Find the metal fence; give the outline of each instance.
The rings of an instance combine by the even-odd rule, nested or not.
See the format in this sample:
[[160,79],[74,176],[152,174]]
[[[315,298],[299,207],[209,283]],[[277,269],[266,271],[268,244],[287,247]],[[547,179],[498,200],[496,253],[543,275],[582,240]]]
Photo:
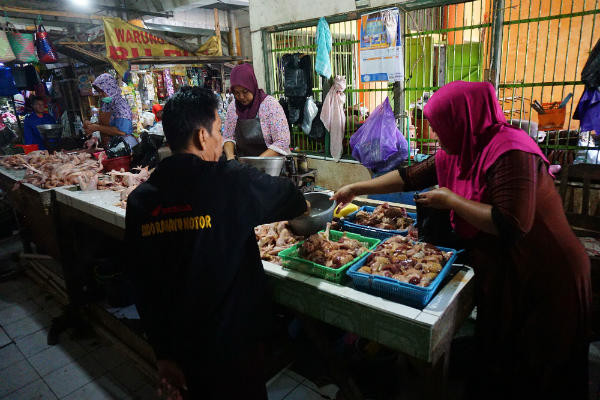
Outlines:
[[[347,123],[344,142],[344,157],[351,158],[349,139],[372,110],[389,96],[391,102],[397,101],[403,104],[399,125],[409,141],[412,156],[434,153],[438,147],[436,137],[421,114],[422,105],[428,96],[446,83],[457,80],[480,81],[489,79],[489,70],[495,43],[501,47],[498,92],[506,117],[538,138],[541,147],[558,162],[577,159],[581,162],[595,162],[589,158],[597,155],[598,146],[592,146],[579,131],[579,123],[571,118],[583,89],[580,74],[592,47],[600,37],[600,13],[597,0],[508,0],[496,3],[504,6],[495,10],[493,0],[478,0],[409,11],[401,10],[405,67],[405,78],[402,94],[394,96],[393,86],[385,82],[360,83],[358,60],[360,20],[329,21],[333,40],[332,61],[333,75],[344,75],[347,81],[346,100]],[[281,59],[285,54],[298,52],[311,55],[314,63],[316,48],[315,37],[316,27],[314,23],[268,33],[266,49],[267,74],[270,91],[275,96],[283,96]],[[529,127],[540,118],[531,108],[530,102],[550,103],[562,100],[568,92],[574,95],[567,107],[563,124],[538,135]],[[328,136],[322,141],[311,140],[298,128],[294,127],[292,134],[292,147],[311,153],[328,155]],[[323,83],[315,72],[313,92],[316,101],[323,101]],[[501,19],[502,41],[494,42],[493,21],[496,16]]]

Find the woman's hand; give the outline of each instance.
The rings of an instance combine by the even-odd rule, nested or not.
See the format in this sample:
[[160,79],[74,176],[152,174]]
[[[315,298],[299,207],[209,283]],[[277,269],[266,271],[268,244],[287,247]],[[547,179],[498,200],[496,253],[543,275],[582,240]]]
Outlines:
[[346,185],[338,190],[329,200],[335,200],[338,204],[337,209],[342,209],[352,201],[356,195],[352,186],[353,185]]
[[415,198],[416,203],[420,205],[437,209],[449,209],[453,208],[453,203],[457,195],[453,192],[447,188],[439,188],[427,192],[418,194]]
[[85,124],[84,122],[83,128],[87,135],[91,134],[96,131],[98,131],[97,125],[92,123],[89,123],[87,120]]
[[168,360],[158,360],[157,365],[159,382],[158,395],[163,396],[167,400],[183,400],[182,391],[187,391],[185,375],[181,369],[174,361]]

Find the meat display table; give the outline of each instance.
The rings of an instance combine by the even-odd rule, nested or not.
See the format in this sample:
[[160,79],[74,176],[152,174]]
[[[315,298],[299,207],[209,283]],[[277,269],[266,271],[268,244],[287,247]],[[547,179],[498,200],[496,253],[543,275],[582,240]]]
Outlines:
[[[455,333],[473,309],[474,273],[470,267],[455,264],[451,277],[425,309],[416,309],[356,290],[349,283],[340,285],[284,268],[269,262],[262,263],[268,277],[274,301],[305,315],[357,334],[408,355],[427,364],[438,383],[430,385],[430,391],[442,391],[447,368],[450,343]],[[82,192],[67,188],[60,188],[55,191],[61,226],[72,226],[76,224],[86,224],[116,239],[123,240],[125,225],[125,210],[116,206],[119,200],[119,194],[111,191],[98,191]],[[77,269],[76,254],[62,268]]]
[[54,207],[54,189],[42,189],[28,183],[18,183],[25,175],[25,170],[17,170],[0,167],[0,189],[7,193],[9,201],[14,209],[20,214],[21,223],[27,228],[28,232],[22,235],[26,251],[30,240],[36,245],[40,251],[50,255],[57,259],[60,259],[60,254],[56,231]]

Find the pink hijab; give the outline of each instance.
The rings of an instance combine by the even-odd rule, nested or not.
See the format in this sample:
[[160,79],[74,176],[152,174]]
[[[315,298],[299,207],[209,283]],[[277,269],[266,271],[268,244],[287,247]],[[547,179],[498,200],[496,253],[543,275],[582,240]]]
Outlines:
[[[523,131],[508,124],[495,93],[494,87],[488,81],[483,83],[455,81],[439,89],[430,99],[424,109],[424,114],[446,150],[456,155],[452,155],[443,150],[438,151],[436,155],[436,168],[439,187],[445,187],[462,196],[473,201],[486,202],[486,174],[488,170],[502,154],[512,150],[518,150],[540,156],[548,166],[550,164],[536,143]],[[475,236],[478,230],[451,212],[451,218],[453,227],[459,235],[469,238]]]
[[230,83],[232,90],[234,86],[240,86],[246,89],[253,94],[253,101],[249,105],[245,106],[236,101],[235,105],[237,114],[239,119],[254,119],[257,115],[261,104],[267,96],[263,90],[258,88],[258,84],[251,64],[241,64],[232,69],[230,76]]

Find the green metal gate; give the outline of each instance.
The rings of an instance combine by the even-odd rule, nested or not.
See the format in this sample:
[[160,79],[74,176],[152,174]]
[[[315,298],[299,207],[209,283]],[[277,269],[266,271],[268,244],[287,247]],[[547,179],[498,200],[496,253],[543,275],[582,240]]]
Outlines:
[[[572,120],[571,116],[583,90],[580,74],[591,49],[600,36],[600,13],[597,0],[495,0],[477,0],[407,11],[401,8],[406,79],[395,97],[393,86],[385,82],[361,83],[358,70],[359,21],[342,16],[328,18],[333,39],[332,68],[334,75],[344,75],[347,81],[346,100],[347,125],[344,142],[344,158],[351,158],[349,139],[370,112],[388,96],[392,102],[397,101],[403,105],[398,115],[399,124],[409,141],[412,156],[434,153],[438,149],[436,137],[420,114],[424,99],[444,84],[457,80],[476,81],[493,80],[492,60],[498,53],[498,95],[507,118],[524,127],[538,120],[538,115],[531,110],[530,101],[537,100],[544,104],[561,100],[569,91],[574,94],[568,106],[564,125],[553,131],[548,131],[540,145],[547,153],[560,158],[568,151],[572,159],[578,157],[584,162],[596,147],[579,146],[578,122]],[[297,24],[270,31],[265,36],[266,63],[268,87],[274,96],[283,96],[283,78],[280,64],[284,54],[298,52],[311,55],[314,67],[316,20],[306,24]],[[292,134],[292,146],[298,150],[328,156],[328,138],[323,142],[311,140],[298,128],[294,127]],[[315,73],[313,92],[316,102],[324,98],[322,81]],[[502,30],[502,35],[493,31],[494,18]]]

